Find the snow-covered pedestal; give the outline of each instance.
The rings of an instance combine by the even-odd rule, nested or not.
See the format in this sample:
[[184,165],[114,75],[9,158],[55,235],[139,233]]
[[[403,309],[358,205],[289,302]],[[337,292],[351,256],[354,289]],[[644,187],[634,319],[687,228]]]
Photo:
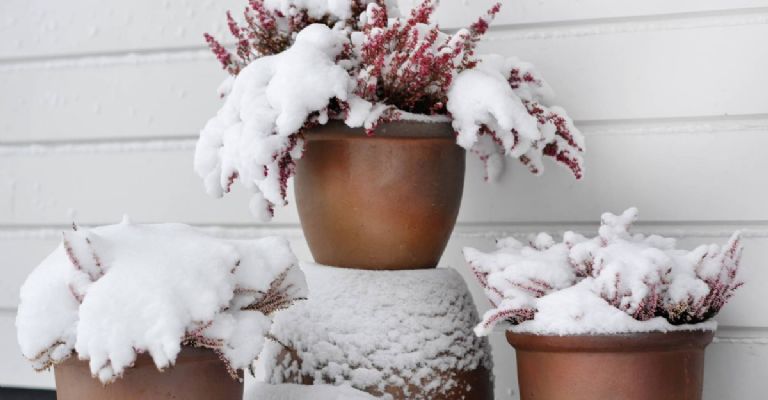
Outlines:
[[489,346],[485,338],[477,338],[472,330],[479,318],[465,283],[458,273],[451,269],[371,271],[327,267],[304,263],[303,268],[311,294],[308,301],[299,303],[276,316],[272,331],[273,340],[268,342],[262,355],[268,381],[272,383],[346,383],[375,395],[383,395],[395,399],[492,399],[491,362]]

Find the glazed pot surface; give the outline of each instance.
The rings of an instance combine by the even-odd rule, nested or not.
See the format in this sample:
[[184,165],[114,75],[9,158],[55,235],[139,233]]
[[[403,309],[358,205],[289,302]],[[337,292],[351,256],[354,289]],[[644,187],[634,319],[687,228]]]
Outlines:
[[151,358],[147,353],[138,355],[134,366],[125,370],[124,375],[113,382],[105,385],[91,375],[87,361],[80,361],[74,355],[54,367],[56,384],[57,400],[82,400],[86,399],[111,400],[157,400],[164,399],[205,400],[215,399],[228,400],[243,400],[243,383],[232,378],[227,371],[225,365],[212,350],[184,347],[178,356],[175,365],[163,371],[158,371]]
[[455,143],[454,133],[449,123],[394,122],[381,125],[372,137],[367,137],[362,129],[351,129],[339,121],[333,121],[305,133],[306,148],[303,157],[297,162],[295,180],[296,201],[301,222],[308,244],[316,262],[327,265],[363,269],[415,269],[436,267],[453,230],[462,198],[465,164],[465,151]]
[[712,341],[714,333],[710,331],[681,331],[665,333],[658,332],[614,335],[556,336],[542,336],[507,332],[507,339],[515,348],[516,352],[520,395],[523,400],[701,400],[702,394],[705,347]]

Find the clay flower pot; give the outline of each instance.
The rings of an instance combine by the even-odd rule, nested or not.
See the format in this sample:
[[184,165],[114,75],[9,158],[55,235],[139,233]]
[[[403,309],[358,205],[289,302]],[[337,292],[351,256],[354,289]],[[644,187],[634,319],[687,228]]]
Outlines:
[[321,264],[364,269],[416,269],[436,267],[454,227],[461,203],[465,166],[465,150],[456,144],[454,132],[449,123],[430,123],[403,121],[382,124],[371,138],[361,128],[351,129],[338,120],[310,130],[305,136],[306,146],[302,159],[297,162],[295,181],[296,202],[303,230],[315,261]]
[[111,400],[146,400],[169,399],[202,400],[216,399],[227,400],[241,400],[243,396],[243,383],[232,378],[228,373],[225,365],[212,350],[198,348],[186,347],[179,354],[174,365],[164,371],[158,371],[150,356],[146,353],[138,356],[133,367],[126,369],[124,375],[113,382],[105,385],[91,375],[87,361],[78,360],[75,355],[54,367],[56,384],[57,400],[79,400],[88,399]]
[[712,341],[714,333],[710,331],[680,331],[667,333],[657,332],[614,335],[556,336],[544,336],[507,332],[507,339],[516,351],[520,395],[522,400],[617,400],[701,400],[702,392],[705,347]]

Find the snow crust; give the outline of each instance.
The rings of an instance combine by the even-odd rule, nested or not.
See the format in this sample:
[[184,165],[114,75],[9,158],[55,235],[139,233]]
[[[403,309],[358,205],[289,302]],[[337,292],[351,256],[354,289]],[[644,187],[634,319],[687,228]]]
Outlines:
[[64,360],[75,352],[80,359],[88,360],[92,374],[104,382],[112,381],[132,365],[138,353],[148,352],[159,369],[172,366],[183,344],[208,347],[217,352],[233,371],[247,367],[258,356],[271,323],[270,313],[306,296],[306,286],[297,262],[286,240],[276,237],[253,240],[227,240],[212,238],[188,226],[180,224],[137,225],[126,221],[120,224],[89,229],[81,228],[63,234],[62,244],[33,271],[22,286],[16,323],[19,343],[23,354],[38,369],[44,369]]
[[[455,388],[459,383],[454,376],[457,371],[471,371],[481,367],[491,369],[490,353],[487,341],[472,334],[472,328],[478,320],[475,307],[463,279],[452,269],[401,271],[364,271],[302,264],[311,293],[310,299],[277,315],[271,331],[276,340],[268,342],[262,355],[268,381],[272,383],[299,382],[302,375],[315,383],[348,384],[358,389],[380,395],[393,388],[402,391],[407,399],[427,399]],[[295,357],[280,358],[285,348],[295,351]],[[410,384],[424,389],[415,393]]]
[[598,235],[592,239],[573,232],[566,232],[561,243],[544,233],[532,238],[527,245],[511,237],[498,241],[496,251],[487,253],[471,248],[464,248],[464,255],[484,289],[493,307],[484,314],[482,322],[474,329],[477,335],[488,335],[498,323],[515,332],[555,335],[606,334],[633,332],[715,329],[717,323],[710,321],[741,284],[736,277],[741,251],[737,232],[725,246],[703,245],[691,251],[677,249],[674,239],[653,235],[631,234],[628,229],[637,218],[637,209],[632,208],[619,215],[604,213]]
[[256,382],[246,388],[244,400],[373,400],[375,397],[346,385],[339,386],[325,385],[310,385],[288,384],[272,385],[260,382]]

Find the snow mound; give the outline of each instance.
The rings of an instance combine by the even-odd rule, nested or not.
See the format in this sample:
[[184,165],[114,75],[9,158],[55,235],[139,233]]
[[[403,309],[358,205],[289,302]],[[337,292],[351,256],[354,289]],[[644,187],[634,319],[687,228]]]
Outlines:
[[375,397],[347,386],[315,385],[284,384],[276,385],[272,385],[260,382],[256,382],[248,387],[245,393],[244,400],[373,400]]
[[325,110],[332,98],[347,100],[349,89],[349,74],[334,62],[347,40],[344,34],[319,24],[312,24],[297,35],[294,45],[282,53],[257,59],[242,70],[233,82],[224,104],[215,117],[211,118],[201,132],[196,149],[194,162],[195,170],[204,181],[208,193],[217,197],[228,191],[236,179],[254,192],[250,210],[263,221],[270,220],[274,205],[284,205],[288,177],[293,171],[285,168],[301,156],[303,145],[295,135],[304,125],[310,114]]
[[503,163],[502,155],[518,159],[534,173],[539,174],[543,169],[543,155],[555,157],[559,163],[570,169],[577,178],[582,177],[583,153],[585,146],[584,137],[561,107],[547,105],[553,97],[552,90],[530,63],[522,62],[514,57],[506,58],[496,55],[487,55],[482,57],[475,68],[458,73],[448,92],[447,108],[453,120],[453,126],[458,134],[456,143],[477,154],[486,164],[486,178],[492,180],[499,176]]
[[88,360],[92,374],[105,383],[115,379],[135,362],[137,353],[148,352],[159,369],[172,366],[183,344],[212,348],[226,361],[231,372],[247,367],[259,354],[271,324],[270,313],[306,296],[306,286],[297,262],[286,240],[276,237],[253,240],[226,240],[210,237],[188,226],[180,224],[136,225],[126,221],[120,224],[88,229],[80,228],[63,234],[62,244],[33,271],[22,286],[16,324],[22,353],[40,370],[62,361],[76,352],[79,358]]
[[493,307],[474,330],[479,335],[488,335],[496,324],[504,323],[510,331],[540,334],[570,335],[707,329],[712,331],[717,325],[710,320],[742,284],[736,277],[742,250],[738,233],[734,234],[725,246],[703,245],[691,251],[677,249],[674,239],[654,235],[630,234],[629,229],[637,217],[637,209],[631,208],[620,215],[603,214],[598,236],[590,239],[573,232],[565,232],[562,242],[556,243],[551,236],[541,232],[526,245],[511,237],[500,240],[496,252],[486,253],[470,248],[464,248],[464,255],[484,289]]
[[277,315],[271,332],[275,340],[268,342],[262,355],[268,382],[316,383],[345,384],[378,395],[395,392],[408,399],[428,399],[451,392],[467,396],[469,383],[460,377],[462,372],[492,369],[488,341],[471,333],[478,319],[475,307],[463,279],[452,269],[411,270],[407,271],[368,271],[326,267],[308,264],[302,264],[312,294],[310,299]]

